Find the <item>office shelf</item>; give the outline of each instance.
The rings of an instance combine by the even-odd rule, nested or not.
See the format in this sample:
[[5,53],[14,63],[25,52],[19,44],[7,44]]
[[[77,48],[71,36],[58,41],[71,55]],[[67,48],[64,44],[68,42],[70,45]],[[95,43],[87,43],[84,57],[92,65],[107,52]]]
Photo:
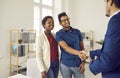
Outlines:
[[35,45],[36,31],[34,30],[24,30],[26,31],[20,30],[16,30],[17,29],[13,30],[10,30],[10,44],[9,42],[10,48],[10,76],[13,75],[20,73],[21,73],[22,70],[26,70],[26,66],[27,60],[29,57],[30,59],[31,53],[35,53]]

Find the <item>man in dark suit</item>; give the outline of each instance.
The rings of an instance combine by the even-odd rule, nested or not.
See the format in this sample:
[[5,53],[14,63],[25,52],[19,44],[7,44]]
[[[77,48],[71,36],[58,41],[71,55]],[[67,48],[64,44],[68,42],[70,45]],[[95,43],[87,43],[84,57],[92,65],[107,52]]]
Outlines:
[[[91,51],[89,52],[90,56],[90,57],[92,60],[89,66],[90,69],[92,73],[96,75],[96,74],[101,73],[102,73],[102,78],[120,78],[120,0],[104,0],[105,2],[106,12],[106,16],[109,17],[108,27],[107,30],[104,41],[102,48],[99,50]],[[83,56],[85,55],[84,51],[81,52],[83,52]],[[97,56],[96,60],[95,57],[95,56]]]

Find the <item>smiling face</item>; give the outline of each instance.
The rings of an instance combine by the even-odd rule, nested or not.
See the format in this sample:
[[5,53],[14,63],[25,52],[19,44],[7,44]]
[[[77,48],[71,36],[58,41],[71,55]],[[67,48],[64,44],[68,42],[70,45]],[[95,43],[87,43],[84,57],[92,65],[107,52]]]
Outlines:
[[54,26],[54,20],[52,18],[48,18],[44,25],[45,30],[49,31],[53,30]]
[[64,26],[63,27],[63,28],[68,29],[70,28],[70,22],[68,16],[62,16],[60,19],[60,25]]

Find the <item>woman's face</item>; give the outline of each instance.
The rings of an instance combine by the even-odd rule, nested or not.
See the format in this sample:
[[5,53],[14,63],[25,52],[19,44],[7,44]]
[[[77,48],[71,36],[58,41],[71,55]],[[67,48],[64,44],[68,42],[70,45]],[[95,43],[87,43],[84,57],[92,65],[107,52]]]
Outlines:
[[52,18],[48,18],[44,26],[45,30],[47,30],[51,31],[54,27],[54,20]]

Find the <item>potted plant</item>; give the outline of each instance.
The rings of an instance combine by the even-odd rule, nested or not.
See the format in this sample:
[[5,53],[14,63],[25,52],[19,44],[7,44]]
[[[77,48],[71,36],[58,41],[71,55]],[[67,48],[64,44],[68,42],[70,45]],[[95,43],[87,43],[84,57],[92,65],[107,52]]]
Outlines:
[[99,40],[101,41],[97,41],[95,42],[99,44],[102,45],[104,40]]

